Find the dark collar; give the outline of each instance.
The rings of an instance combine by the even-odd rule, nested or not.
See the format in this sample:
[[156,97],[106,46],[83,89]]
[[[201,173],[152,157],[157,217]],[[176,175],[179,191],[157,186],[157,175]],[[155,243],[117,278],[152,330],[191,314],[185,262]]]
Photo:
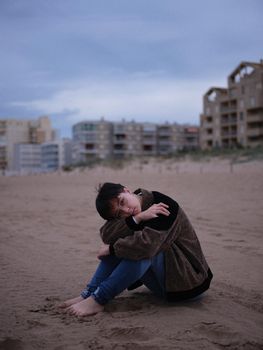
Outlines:
[[149,191],[139,188],[134,193],[138,195],[141,195],[142,199],[142,205],[141,203],[142,211],[143,211],[147,209],[153,204],[154,200],[153,195],[151,191]]

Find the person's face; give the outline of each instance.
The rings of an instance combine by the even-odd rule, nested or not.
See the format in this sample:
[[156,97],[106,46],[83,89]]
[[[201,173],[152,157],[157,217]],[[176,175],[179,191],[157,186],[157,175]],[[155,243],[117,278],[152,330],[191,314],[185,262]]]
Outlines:
[[135,194],[131,193],[127,188],[124,188],[124,191],[120,194],[115,202],[114,201],[113,207],[113,211],[114,217],[119,218],[124,218],[132,215],[133,216],[141,212],[141,204],[140,197]]

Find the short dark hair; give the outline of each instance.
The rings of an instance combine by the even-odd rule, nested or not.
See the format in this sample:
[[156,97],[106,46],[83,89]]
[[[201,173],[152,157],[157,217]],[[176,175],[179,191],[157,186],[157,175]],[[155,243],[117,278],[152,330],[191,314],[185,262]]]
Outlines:
[[124,190],[125,186],[118,184],[107,182],[99,185],[98,192],[96,199],[96,208],[99,214],[103,219],[108,220],[112,219],[114,218],[112,214],[112,201],[118,197]]

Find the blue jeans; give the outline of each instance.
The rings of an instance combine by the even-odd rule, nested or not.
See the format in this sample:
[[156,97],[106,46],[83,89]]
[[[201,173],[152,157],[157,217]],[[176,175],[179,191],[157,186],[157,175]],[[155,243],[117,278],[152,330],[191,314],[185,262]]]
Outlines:
[[91,296],[100,304],[104,305],[131,285],[140,279],[144,285],[157,295],[163,297],[165,294],[164,260],[164,259],[164,255],[162,252],[150,259],[137,260],[121,259],[110,255],[103,258],[99,264],[95,273],[85,289],[82,291],[81,296],[85,299]]

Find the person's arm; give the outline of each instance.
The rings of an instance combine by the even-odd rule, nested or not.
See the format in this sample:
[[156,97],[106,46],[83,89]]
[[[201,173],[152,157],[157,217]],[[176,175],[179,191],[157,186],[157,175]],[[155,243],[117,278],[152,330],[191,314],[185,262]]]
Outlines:
[[123,238],[118,239],[114,244],[109,244],[109,252],[111,255],[115,255],[120,258],[124,258],[134,260],[138,260],[150,258],[157,254],[157,252],[161,251],[161,248],[165,240],[166,235],[165,232],[158,231],[147,227],[141,231],[137,231],[131,236]]
[[[147,257],[150,253],[153,257],[156,244],[155,236],[149,237],[144,232],[139,230],[144,228],[144,223],[161,215],[167,218],[170,214],[167,204],[159,203],[151,206],[146,210],[141,212],[136,219],[132,216],[130,216],[125,219],[116,219],[108,221],[104,224],[100,231],[103,242],[98,254],[98,259],[110,254],[115,255],[115,250],[114,246],[116,242],[118,242],[117,247],[119,246],[121,251],[130,250],[136,244],[136,255],[135,259],[139,258],[143,252],[147,252]],[[136,233],[132,230],[138,231]],[[128,258],[128,256],[123,256]]]
[[106,221],[106,223],[101,227],[100,231],[100,235],[102,240],[104,244],[112,244],[116,242],[118,238],[123,238],[127,236],[133,235],[134,231],[134,229],[128,226],[125,219],[111,219],[113,220]]
[[[178,213],[179,207],[178,203],[174,200],[168,196],[156,191],[153,191],[154,201],[156,203],[162,203],[166,205],[166,207],[169,211],[169,215],[157,215],[147,220],[142,220],[144,221],[140,223],[143,227],[147,226],[153,228],[157,230],[168,230],[173,224],[176,219]],[[136,221],[137,220],[137,216],[135,216]],[[137,214],[140,216],[141,213]],[[162,214],[164,213],[159,213]]]
[[151,257],[161,250],[163,250],[168,246],[169,246],[176,236],[174,229],[174,224],[176,220],[179,208],[178,203],[169,197],[158,192],[153,192],[155,202],[160,201],[162,202],[153,205],[146,210],[136,215],[135,218],[138,224],[135,223],[133,218],[131,217],[126,218],[126,224],[135,231],[133,235],[125,238],[119,239],[113,244],[110,244],[110,250],[111,254],[115,254],[116,256],[131,259],[138,260]]
[[100,233],[103,243],[108,244],[113,244],[117,239],[126,237],[127,236],[133,235],[134,231],[139,231],[143,229],[147,221],[151,222],[152,218],[154,222],[155,218],[161,221],[161,226],[165,226],[162,223],[163,220],[162,217],[167,218],[170,214],[169,207],[170,206],[166,204],[161,202],[160,203],[151,205],[147,210],[143,211],[134,217],[130,216],[126,218],[120,219],[113,219],[106,222],[100,229]]
[[[155,202],[161,202],[154,204],[146,210],[134,216],[137,224],[132,216],[125,219],[112,220],[106,223],[101,231],[103,240],[104,243],[109,244],[109,249],[103,250],[106,252],[117,256],[123,258],[138,260],[152,257],[159,251],[164,249],[171,244],[171,242],[175,237],[175,233],[170,231],[177,217],[179,207],[177,202],[162,193],[157,192],[153,192]],[[106,240],[105,237],[110,238]]]

